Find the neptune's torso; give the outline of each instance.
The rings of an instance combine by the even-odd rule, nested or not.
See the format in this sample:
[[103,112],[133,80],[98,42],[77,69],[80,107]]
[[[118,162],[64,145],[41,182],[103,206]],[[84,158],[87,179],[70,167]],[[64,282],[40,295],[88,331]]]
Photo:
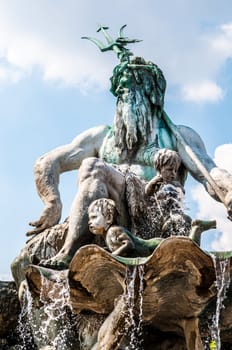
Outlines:
[[154,156],[159,149],[163,148],[176,149],[175,141],[170,132],[161,120],[160,122],[155,137],[153,136],[151,140],[145,145],[141,144],[141,145],[137,151],[129,153],[125,156],[121,157],[115,145],[115,140],[114,135],[113,128],[111,128],[105,137],[104,141],[99,153],[100,158],[108,163],[117,165],[121,168],[126,170],[127,169],[131,171],[140,177],[146,180],[150,180],[156,173],[153,164],[153,160]]

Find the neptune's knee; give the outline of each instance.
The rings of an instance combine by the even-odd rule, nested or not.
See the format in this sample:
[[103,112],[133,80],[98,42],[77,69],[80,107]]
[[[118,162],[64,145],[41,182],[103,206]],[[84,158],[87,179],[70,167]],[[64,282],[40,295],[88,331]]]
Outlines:
[[82,181],[86,179],[97,179],[99,180],[105,177],[106,175],[106,164],[101,160],[97,158],[93,157],[89,157],[84,160],[83,161],[79,170],[79,181]]

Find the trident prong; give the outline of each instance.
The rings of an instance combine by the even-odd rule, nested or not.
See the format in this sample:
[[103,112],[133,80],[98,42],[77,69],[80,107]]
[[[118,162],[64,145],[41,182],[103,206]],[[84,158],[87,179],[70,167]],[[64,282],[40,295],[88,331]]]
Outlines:
[[124,28],[128,25],[126,24],[122,26],[119,31],[119,37],[123,37],[123,32]]
[[107,44],[108,45],[105,45],[99,40],[95,38],[89,37],[82,37],[82,39],[87,39],[91,41],[98,46],[99,49],[103,52],[111,50],[114,50],[120,59],[126,56],[128,57],[133,54],[125,47],[127,44],[132,43],[140,42],[141,40],[134,39],[130,39],[126,37],[123,36],[123,30],[126,26],[127,25],[123,25],[120,29],[118,38],[115,40],[109,35],[107,31],[110,28],[105,26],[100,25],[97,30],[97,32],[98,32],[102,31],[105,38],[106,38]]
[[104,36],[105,36],[106,40],[107,40],[108,44],[112,44],[114,40],[112,38],[108,33],[107,30],[110,28],[105,26],[99,25],[98,30],[97,28],[97,32],[98,32],[102,31]]
[[119,35],[117,39],[116,38],[116,42],[121,44],[122,46],[126,46],[127,44],[132,43],[140,42],[143,40],[133,39],[129,39],[129,38],[124,36],[123,33],[124,28],[127,26],[126,24],[122,26],[119,31]]
[[105,45],[99,40],[95,38],[89,37],[81,37],[81,39],[86,39],[91,41],[98,46],[98,48],[102,51],[104,51]]

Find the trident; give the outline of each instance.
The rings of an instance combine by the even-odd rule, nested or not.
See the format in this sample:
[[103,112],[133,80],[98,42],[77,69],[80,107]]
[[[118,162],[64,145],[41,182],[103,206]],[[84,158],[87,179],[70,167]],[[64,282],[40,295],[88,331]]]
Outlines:
[[107,43],[107,45],[106,45],[99,40],[95,38],[89,37],[82,37],[82,39],[86,39],[91,41],[95,44],[96,44],[99,49],[103,52],[107,51],[112,50],[117,54],[118,58],[122,59],[126,56],[128,60],[129,56],[134,55],[126,47],[128,44],[133,43],[139,42],[142,40],[134,39],[129,39],[128,37],[124,37],[123,32],[123,31],[126,26],[127,25],[124,25],[120,28],[118,37],[117,37],[115,41],[109,34],[107,31],[110,27],[101,26],[101,24],[97,30],[97,33],[101,31],[106,39]]

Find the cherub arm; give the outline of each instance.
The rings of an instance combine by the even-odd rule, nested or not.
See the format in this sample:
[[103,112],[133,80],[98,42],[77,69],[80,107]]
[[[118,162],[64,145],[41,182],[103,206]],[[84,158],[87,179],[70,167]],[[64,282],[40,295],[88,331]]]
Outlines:
[[161,183],[162,182],[163,182],[162,176],[158,175],[153,178],[148,183],[145,187],[145,193],[148,195],[152,195],[156,190],[157,185]]
[[106,236],[106,243],[113,255],[125,255],[130,251],[134,249],[135,249],[135,247],[134,243],[127,233],[127,230],[120,226],[113,226],[109,228],[109,229]]

